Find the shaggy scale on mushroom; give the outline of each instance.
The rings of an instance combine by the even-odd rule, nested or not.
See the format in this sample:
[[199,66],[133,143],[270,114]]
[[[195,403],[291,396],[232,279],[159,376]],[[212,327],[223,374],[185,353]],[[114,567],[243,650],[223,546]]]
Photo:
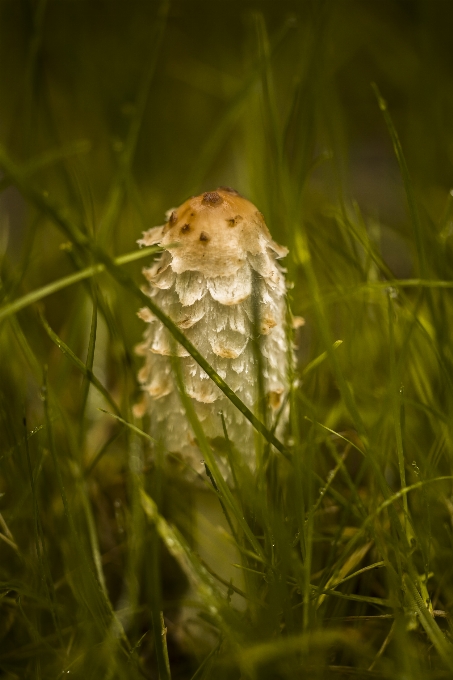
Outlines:
[[[261,368],[270,407],[274,413],[278,410],[288,388],[285,280],[277,259],[287,254],[286,249],[273,242],[261,214],[251,203],[232,190],[219,189],[188,200],[180,208],[167,212],[167,223],[144,233],[141,245],[179,246],[165,251],[152,266],[143,271],[149,285],[145,291],[164,312],[183,330],[187,337],[247,406],[253,410],[257,397],[257,362],[252,342],[254,310],[252,302],[254,295],[258,310],[262,357]],[[186,418],[172,374],[170,356],[175,350],[180,358],[185,386],[208,438],[224,436],[219,412],[223,411],[229,436],[252,467],[254,456],[252,427],[181,345],[176,348],[168,330],[145,307],[138,314],[148,325],[137,352],[146,359],[138,377],[144,392],[144,401],[136,407],[136,414],[149,412],[151,416],[151,434],[162,441],[168,450],[183,455],[198,472],[202,469],[201,456]]]

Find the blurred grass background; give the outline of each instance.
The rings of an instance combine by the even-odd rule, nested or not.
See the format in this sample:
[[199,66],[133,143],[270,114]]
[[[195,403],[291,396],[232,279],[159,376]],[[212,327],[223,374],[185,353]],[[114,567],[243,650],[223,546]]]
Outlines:
[[[0,199],[1,306],[0,311],[0,511],[1,564],[0,671],[5,678],[231,678],[448,678],[453,671],[451,634],[452,580],[452,264],[453,50],[451,40],[453,5],[446,0],[191,1],[145,2],[46,0],[0,0],[0,164],[3,168]],[[228,509],[236,536],[217,526],[222,513],[198,517],[196,495],[140,434],[100,410],[113,412],[146,432],[148,423],[133,420],[130,407],[139,397],[136,375],[141,362],[132,352],[144,329],[135,312],[142,305],[130,287],[105,272],[58,290],[57,281],[94,264],[100,251],[114,257],[134,251],[142,230],[161,223],[165,210],[218,185],[234,186],[261,209],[274,238],[290,248],[287,265],[292,311],[307,320],[297,337],[299,386],[292,391],[292,464],[273,454],[266,478],[254,483],[244,470]],[[226,567],[234,589],[206,572],[197,552],[212,566],[231,561],[228,545],[237,545],[244,569]],[[141,260],[121,266],[141,286]],[[181,613],[181,603],[197,623],[191,630]],[[210,536],[200,550],[194,530]],[[379,105],[373,82],[387,103]],[[37,291],[38,303],[23,297]]]

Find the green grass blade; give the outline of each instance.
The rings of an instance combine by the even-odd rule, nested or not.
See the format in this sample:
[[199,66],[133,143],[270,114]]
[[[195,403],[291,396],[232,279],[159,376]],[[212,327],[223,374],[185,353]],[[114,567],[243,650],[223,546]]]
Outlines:
[[400,169],[406,194],[411,219],[413,227],[417,252],[419,272],[422,279],[427,277],[427,273],[424,238],[423,237],[423,230],[418,209],[412,181],[399,137],[394,125],[390,114],[386,102],[381,95],[377,86],[374,82],[372,85],[379,107],[382,112],[387,128],[391,138],[394,150]]
[[[49,150],[30,160],[24,165],[22,171],[25,178],[29,178],[38,172],[53,164],[57,163],[70,157],[76,155],[87,154],[91,149],[91,143],[87,140],[80,140],[80,141],[60,146],[54,149]],[[11,180],[7,177],[0,179],[0,192],[7,188],[11,184]]]
[[52,576],[49,563],[48,552],[46,548],[46,543],[43,531],[42,524],[36,490],[36,485],[31,460],[29,446],[29,442],[26,430],[26,420],[24,416],[25,442],[25,446],[33,503],[33,507],[35,531],[36,552],[38,559],[39,568],[41,572],[41,580],[44,585],[47,598],[49,603],[49,607],[60,647],[63,648],[63,641],[61,624],[57,609],[57,600]]
[[127,421],[118,415],[108,412],[101,408],[97,409],[108,415],[127,427],[133,432],[143,438],[152,443],[157,443],[155,439],[145,432],[133,424]]
[[420,621],[427,635],[439,654],[445,664],[452,673],[453,671],[453,645],[444,635],[433,617],[430,613],[415,585],[409,576],[410,575],[406,575],[405,580],[405,584],[407,592],[418,615]]
[[223,607],[222,599],[216,587],[213,579],[205,569],[178,530],[170,525],[158,512],[156,504],[152,498],[142,489],[141,494],[141,501],[143,508],[148,520],[154,524],[160,537],[169,551],[179,563],[190,580],[201,600],[208,609],[214,607],[215,611],[214,615],[217,619],[219,610]]
[[[182,198],[197,192],[217,152],[221,148],[247,103],[247,99],[267,65],[267,57],[258,59],[254,65],[248,69],[248,74],[242,86],[229,103],[214,130],[209,136],[206,144],[202,149],[188,175],[190,179],[186,188],[182,192]],[[293,25],[292,19],[287,19],[273,38],[269,47],[269,56],[273,55],[283,43]]]
[[82,426],[80,429],[80,442],[83,442],[84,428],[84,422],[90,387],[90,380],[88,374],[93,375],[93,367],[96,342],[96,338],[98,319],[98,297],[95,283],[93,281],[92,290],[92,298],[93,302],[92,307],[92,313],[90,333],[87,352],[87,357],[85,365],[87,373],[84,378],[81,403],[81,416]]
[[181,399],[201,452],[211,471],[215,481],[221,499],[232,513],[248,540],[254,551],[263,559],[264,555],[261,546],[252,532],[244,518],[242,510],[238,506],[228,486],[222,476],[219,469],[215,458],[195,411],[192,401],[186,392],[182,377],[181,370],[176,356],[173,361],[175,374]]
[[118,407],[107,390],[100,382],[93,373],[91,369],[86,366],[74,353],[59,337],[51,328],[44,318],[42,314],[40,314],[40,318],[42,326],[51,340],[70,360],[80,371],[85,378],[92,384],[105,399],[110,406],[114,409],[115,413],[120,416],[120,412]]
[[[0,321],[5,318],[20,311],[28,306],[45,298],[76,283],[90,278],[105,271],[105,266],[102,264],[97,264],[86,268],[46,285],[36,289],[21,297],[0,307]],[[153,246],[141,250],[137,250],[114,259],[115,264],[119,266],[162,252],[161,248]]]
[[119,157],[118,169],[107,200],[107,207],[99,227],[98,238],[101,243],[107,242],[116,220],[119,216],[124,198],[127,180],[136,149],[153,78],[155,73],[158,57],[161,49],[170,7],[170,0],[161,0],[155,33],[150,41],[151,48],[143,74],[126,138]]
[[[313,360],[306,365],[302,371],[302,376],[304,377],[308,375],[312,370],[316,368],[322,363],[323,363],[328,356],[327,352],[323,352]],[[333,344],[334,349],[338,348],[342,344],[343,340],[336,340]]]
[[[85,471],[85,477],[89,477],[92,472],[101,459],[107,452],[110,446],[123,434],[122,428],[113,434],[101,447],[87,467]],[[103,411],[114,418],[116,417],[107,411]]]

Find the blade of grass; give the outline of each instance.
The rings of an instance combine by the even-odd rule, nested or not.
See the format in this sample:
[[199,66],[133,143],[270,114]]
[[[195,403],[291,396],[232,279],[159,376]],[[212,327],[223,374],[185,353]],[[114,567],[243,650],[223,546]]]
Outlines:
[[[283,141],[279,123],[279,107],[275,92],[272,62],[275,52],[272,48],[262,11],[253,11],[252,15],[256,36],[259,59],[263,66],[260,72],[261,90],[261,104],[260,109],[265,128],[264,136],[266,141],[264,155],[269,174],[269,180],[272,184],[273,188],[272,192],[265,192],[264,196],[260,197],[260,203],[269,208],[269,217],[272,224],[277,218],[283,233],[288,239],[287,209],[287,193],[285,189],[290,181],[286,160],[284,156]],[[256,120],[251,123],[256,127]]]
[[149,41],[151,49],[142,77],[128,131],[124,144],[119,157],[119,166],[108,197],[106,210],[99,226],[98,238],[103,244],[107,241],[113,226],[120,212],[127,184],[127,179],[135,153],[153,78],[155,73],[158,57],[160,53],[170,8],[170,0],[162,0],[159,8],[154,37]]
[[[24,177],[28,178],[50,165],[57,163],[71,156],[75,155],[86,154],[91,150],[92,144],[87,140],[82,140],[74,142],[51,149],[28,161],[23,167]],[[7,176],[0,179],[0,192],[7,188],[12,183],[10,178]]]
[[106,599],[108,598],[108,592],[103,570],[102,565],[102,558],[97,533],[95,520],[84,480],[80,477],[77,486],[78,492],[85,518],[89,542],[97,579],[104,594]]
[[[302,629],[304,632],[308,631],[312,622],[312,617],[314,613],[312,601],[310,597],[311,588],[310,581],[312,568],[313,552],[314,512],[314,484],[313,475],[308,475],[305,481],[304,490],[304,496],[307,510],[305,520],[303,525],[299,527],[299,531],[304,535],[304,543],[305,549],[302,570],[301,591],[303,594],[303,612]],[[304,453],[304,462],[310,470],[313,466],[313,462],[315,453],[314,432],[313,424],[309,429],[307,438],[307,442]]]
[[43,327],[49,337],[52,341],[71,361],[81,372],[86,379],[94,386],[105,399],[109,405],[113,408],[116,414],[121,415],[118,407],[109,393],[96,377],[93,373],[91,369],[86,366],[74,353],[59,337],[50,327],[42,314],[40,314],[40,320]]
[[395,604],[391,600],[383,598],[343,593],[333,589],[317,588],[317,586],[311,585],[312,589],[323,596],[333,596],[341,599],[372,604],[379,607],[393,608]]
[[93,280],[91,288],[92,298],[93,302],[92,307],[92,313],[90,333],[88,345],[86,362],[85,364],[87,373],[84,377],[84,381],[82,393],[81,406],[81,412],[80,419],[81,425],[79,434],[80,444],[83,442],[85,425],[85,414],[89,395],[90,385],[91,383],[88,374],[93,375],[93,366],[96,343],[98,308],[98,300],[95,282]]
[[[141,596],[142,589],[148,596],[149,580],[148,576],[144,585],[138,575],[148,572],[149,568],[148,564],[149,544],[146,537],[146,518],[142,506],[140,494],[143,487],[144,473],[144,454],[141,442],[135,434],[126,432],[127,470],[127,491],[130,498],[129,509],[127,516],[127,548],[123,592],[122,598],[127,607],[128,612],[125,618],[125,624],[131,637],[141,639],[142,629],[136,616],[142,603]],[[134,645],[132,652],[135,659],[139,660],[138,646],[139,642]],[[155,637],[155,643],[160,649],[163,643]]]
[[226,444],[226,448],[228,460],[235,489],[238,485],[236,470],[237,465],[236,464],[235,456],[232,445],[231,441],[230,441],[223,412],[220,412],[220,416],[222,424],[222,427]]
[[32,260],[32,253],[35,240],[36,232],[43,216],[38,215],[26,231],[24,236],[21,257],[21,261],[18,266],[10,269],[7,265],[6,257],[3,258],[0,265],[0,302],[7,300],[16,294],[20,287]]
[[159,535],[169,551],[177,561],[189,578],[201,599],[208,609],[214,608],[214,617],[218,620],[220,610],[224,607],[221,596],[216,587],[213,579],[203,566],[177,529],[173,527],[158,513],[156,503],[142,488],[140,496],[143,508],[148,520],[154,524]]
[[122,433],[122,428],[116,432],[102,445],[97,454],[96,453],[91,462],[87,467],[84,474],[88,477],[102,458],[107,452],[108,448],[117,440]]
[[36,551],[42,582],[45,588],[45,592],[48,599],[49,606],[59,645],[63,650],[63,642],[61,624],[57,610],[57,600],[47,552],[36,491],[35,481],[31,461],[29,443],[26,428],[26,419],[24,415],[23,421],[25,433],[25,446],[29,476],[33,502],[33,506],[35,537]]
[[[304,377],[314,369],[318,367],[322,362],[324,362],[327,357],[327,352],[324,352],[319,355],[313,360],[306,365],[302,371],[302,376]],[[334,349],[338,348],[343,342],[342,340],[336,340],[333,345]]]
[[17,599],[18,608],[25,623],[25,626],[31,638],[33,643],[38,646],[43,646],[46,650],[48,654],[56,655],[56,650],[42,637],[34,624],[27,616],[23,608],[20,595]]
[[242,510],[238,506],[228,486],[222,476],[219,469],[215,458],[196,413],[192,402],[185,389],[179,362],[176,357],[173,357],[173,367],[182,403],[201,452],[207,462],[212,473],[217,486],[217,492],[227,508],[231,511],[248,540],[254,551],[264,560],[264,555],[261,546],[252,532],[244,518]]
[[[267,426],[269,421],[269,408],[266,400],[264,374],[264,362],[262,350],[262,336],[259,330],[261,326],[259,296],[260,284],[259,275],[253,271],[252,279],[252,348],[255,365],[255,371],[254,379],[256,382],[256,412],[259,420]],[[256,470],[256,481],[258,488],[263,493],[265,488],[264,467],[265,462],[264,457],[265,452],[262,438],[257,437],[255,448]]]
[[389,112],[386,101],[382,97],[376,84],[372,82],[372,87],[392,141],[395,154],[399,165],[407,199],[411,221],[413,226],[420,274],[421,279],[426,278],[427,273],[425,253],[423,238],[423,230],[418,210],[413,186],[399,137]]
[[[367,542],[367,543],[357,548],[341,565],[334,573],[327,582],[324,588],[326,592],[330,591],[346,580],[345,578],[349,572],[356,567],[369,551],[373,544],[373,542]],[[321,605],[324,599],[324,594],[318,599],[317,606]]]
[[342,579],[335,584],[337,586],[359,575],[368,571],[386,566],[384,561],[380,561],[367,566],[360,569]]
[[[0,321],[5,318],[52,294],[78,282],[92,277],[100,273],[105,271],[105,265],[101,264],[96,264],[36,289],[21,297],[0,307]],[[130,253],[120,256],[114,259],[115,264],[119,266],[162,252],[161,248],[157,246],[153,246],[134,251]]]
[[288,659],[292,655],[297,655],[299,662],[297,667],[299,671],[299,677],[310,677],[312,673],[301,670],[300,661],[301,655],[304,662],[302,669],[308,666],[306,662],[310,650],[320,646],[327,649],[339,644],[357,654],[356,638],[344,629],[321,630],[289,636],[281,636],[275,640],[256,643],[238,649],[238,653],[243,665],[243,676],[254,678],[261,677],[255,673],[255,669],[266,668],[280,658]]
[[[156,524],[152,524],[149,539],[150,550],[148,552],[148,570],[149,576],[147,580],[148,596],[150,601],[151,615],[159,676],[160,680],[170,680],[171,676],[166,639],[166,629],[163,616],[161,598],[162,584],[161,580],[160,539],[157,529]],[[155,448],[155,473],[152,481],[154,501],[156,505],[156,510],[160,515],[160,507],[162,500],[162,474],[163,452],[158,444]],[[139,490],[142,486],[140,479]]]
[[452,673],[453,671],[453,645],[444,635],[433,617],[430,613],[415,585],[409,575],[405,575],[405,585],[409,596],[418,615],[420,621],[428,637],[438,652],[443,661]]
[[[406,488],[405,462],[404,457],[401,412],[402,405],[401,400],[401,388],[398,392],[398,396],[394,393],[398,390],[397,383],[398,379],[395,352],[395,334],[394,325],[395,313],[392,302],[392,296],[388,295],[388,302],[389,340],[390,366],[390,383],[392,387],[392,393],[393,415],[395,434],[398,464],[401,488]],[[403,498],[404,518],[404,527],[410,544],[413,535],[409,528],[410,524],[409,519],[409,510],[406,494]]]
[[152,443],[157,443],[155,439],[145,432],[133,424],[129,422],[117,415],[109,412],[101,408],[97,409],[115,419],[127,427],[133,432],[137,434]]
[[221,646],[223,642],[221,638],[218,643],[208,654],[203,660],[202,662],[190,679],[191,680],[202,680],[210,670],[210,663],[215,655],[219,652]]
[[230,530],[232,536],[237,543],[238,541],[236,531],[230,517],[227,509],[220,493],[217,485],[213,475],[207,463],[204,463],[205,467],[206,473],[217,495],[224,515]]
[[32,430],[28,433],[4,454],[0,458],[0,462],[8,458],[14,454],[24,443],[43,429],[46,425],[41,424],[37,426]]
[[453,216],[453,189],[450,189],[447,196],[447,201],[442,215],[439,221],[438,227],[439,231],[438,237],[441,243],[444,245],[452,232],[451,227],[451,220]]
[[[188,174],[189,182],[187,186],[181,193],[183,197],[196,193],[214,159],[216,153],[222,146],[240,115],[249,94],[260,77],[262,72],[266,67],[266,58],[259,58],[246,72],[250,74],[246,79],[243,85],[225,108],[225,111],[214,131],[209,136],[207,143],[197,156],[196,162]],[[269,49],[270,55],[274,55],[277,50],[282,44],[293,26],[292,18],[286,20],[271,42]]]

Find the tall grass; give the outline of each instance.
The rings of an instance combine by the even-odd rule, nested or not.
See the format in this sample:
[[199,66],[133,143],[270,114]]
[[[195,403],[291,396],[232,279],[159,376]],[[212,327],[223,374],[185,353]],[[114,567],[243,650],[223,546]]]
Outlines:
[[[1,441],[0,464],[0,670],[3,678],[257,678],[449,678],[453,672],[451,612],[453,594],[452,265],[451,132],[439,113],[440,97],[447,115],[452,106],[449,40],[430,3],[288,2],[284,6],[163,2],[158,6],[40,2],[1,4],[2,48],[12,66],[2,73],[1,165],[0,412]],[[218,184],[233,185],[261,208],[274,238],[288,246],[289,305],[307,321],[296,334],[297,354],[290,397],[290,436],[286,442],[246,407],[160,309],[153,310],[254,426],[267,463],[257,476],[241,464],[241,448],[227,439],[216,449],[204,435],[175,364],[181,398],[207,467],[207,474],[195,488],[173,458],[148,435],[149,421],[133,418],[132,407],[139,395],[134,347],[143,332],[135,311],[151,301],[142,293],[140,267],[149,263],[159,249],[135,250],[141,231],[161,222],[165,209]],[[216,462],[226,455],[235,483],[227,485]]]

